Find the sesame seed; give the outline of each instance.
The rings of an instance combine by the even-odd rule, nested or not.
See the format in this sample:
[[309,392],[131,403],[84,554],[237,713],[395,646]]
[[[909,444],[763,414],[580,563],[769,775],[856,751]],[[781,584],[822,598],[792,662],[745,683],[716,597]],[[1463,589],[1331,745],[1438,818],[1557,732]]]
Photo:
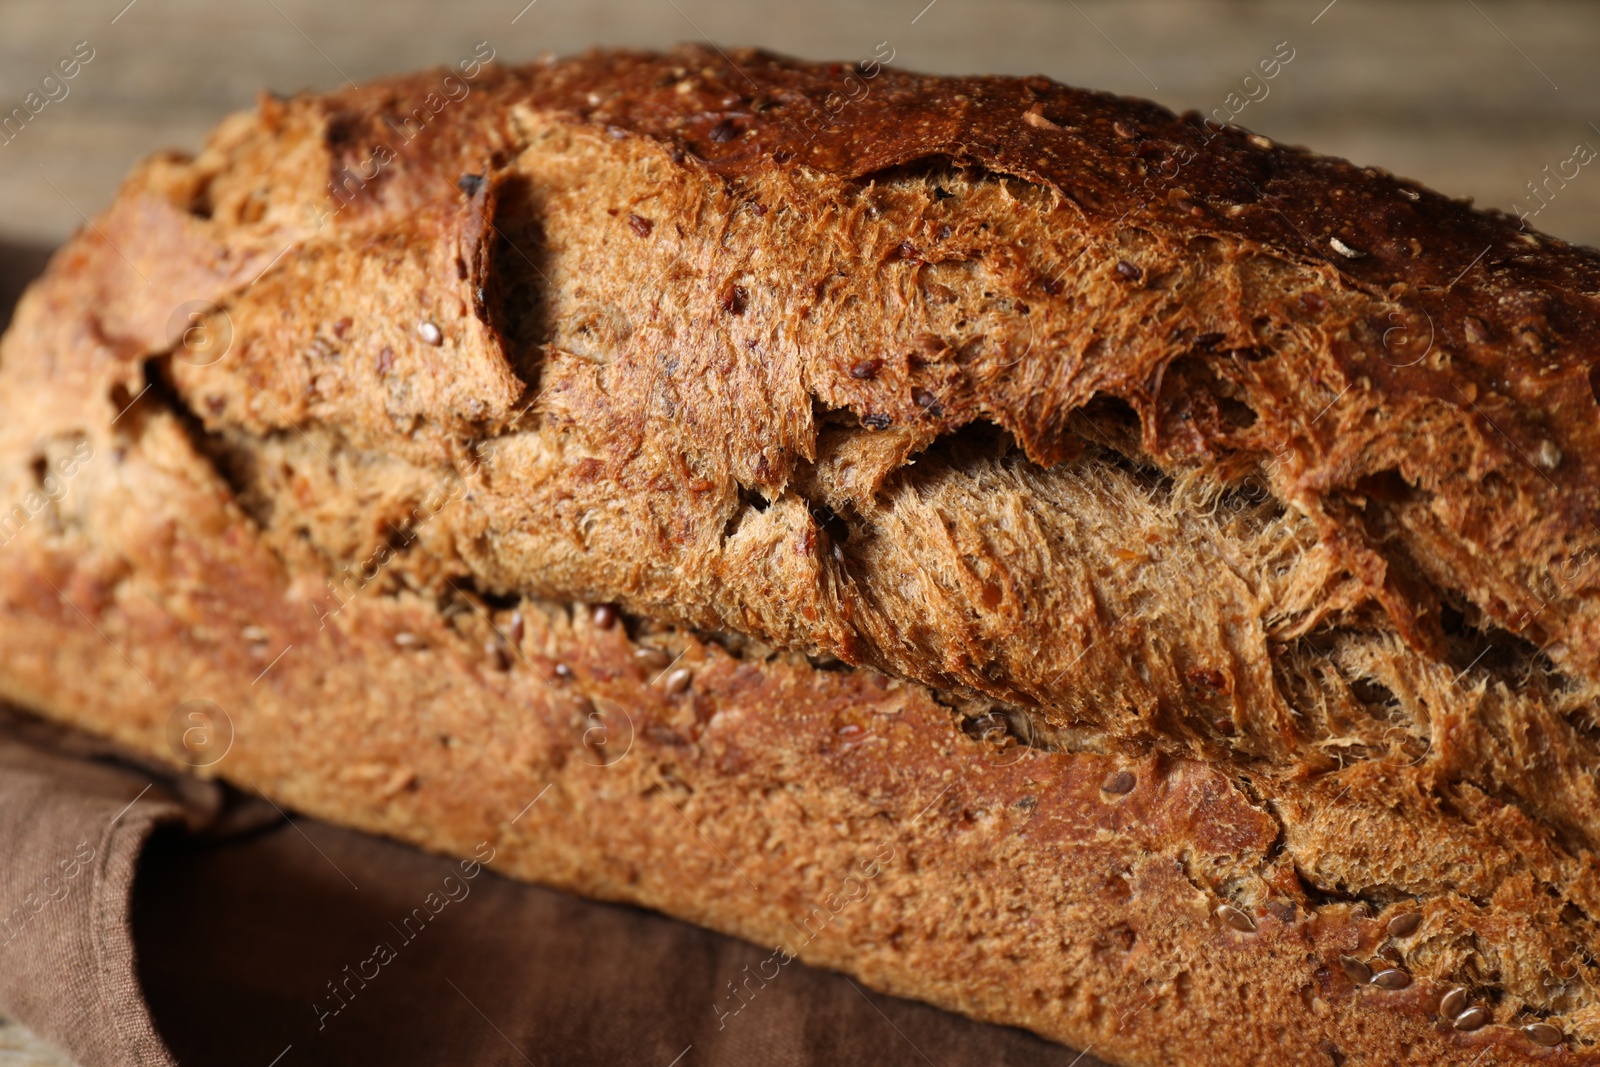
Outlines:
[[417,636],[409,632],[399,632],[394,637],[394,643],[399,646],[407,648],[420,646],[421,642]]
[[1042,105],[1037,103],[1022,113],[1022,118],[1025,123],[1036,128],[1048,130],[1057,130],[1062,129],[1058,124],[1045,117],[1042,113]]
[[1403,938],[1415,933],[1423,921],[1419,912],[1408,912],[1397,915],[1391,919],[1387,925],[1388,935],[1395,938]]
[[1273,142],[1267,137],[1257,134],[1251,134],[1248,139],[1250,144],[1259,149],[1266,150],[1273,148]]
[[675,695],[681,693],[688,689],[692,676],[691,671],[686,668],[679,668],[668,675],[665,685],[667,693]]
[[1388,968],[1374,974],[1371,980],[1371,984],[1387,990],[1401,990],[1412,984],[1412,977],[1406,972],[1397,968]]
[[1361,258],[1364,254],[1341,241],[1338,237],[1331,237],[1329,240],[1330,246],[1338,253],[1347,258],[1354,259]]
[[1360,960],[1352,956],[1342,955],[1339,961],[1344,973],[1354,982],[1358,984],[1365,984],[1371,981],[1373,972],[1370,967]]
[[520,648],[524,634],[525,628],[524,620],[520,611],[513,611],[511,618],[509,633],[509,641],[512,646]]
[[427,344],[437,346],[442,344],[443,338],[440,328],[431,321],[423,321],[418,325],[417,330],[419,337]]
[[1545,469],[1552,470],[1559,466],[1563,457],[1562,450],[1551,441],[1545,440],[1540,443],[1538,451],[1538,460]]
[[1223,903],[1216,908],[1214,914],[1222,921],[1231,927],[1241,932],[1253,932],[1257,929],[1254,921],[1243,911],[1236,907]]
[[240,632],[243,639],[253,643],[263,643],[268,641],[270,637],[269,632],[262,627],[255,625],[250,625],[242,628]]
[[1564,1038],[1563,1032],[1557,1027],[1544,1021],[1523,1026],[1522,1031],[1534,1044],[1546,1047],[1553,1047],[1560,1044]]

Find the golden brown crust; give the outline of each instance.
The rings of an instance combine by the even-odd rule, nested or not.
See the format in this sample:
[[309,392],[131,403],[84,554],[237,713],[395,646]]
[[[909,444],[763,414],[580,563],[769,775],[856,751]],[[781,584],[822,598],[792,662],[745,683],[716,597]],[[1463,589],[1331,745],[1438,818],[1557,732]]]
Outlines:
[[[1586,1062],[1600,1026],[1596,792],[1588,486],[1593,257],[1350,165],[1194,127],[1152,107],[1030,80],[872,75],[870,100],[834,125],[812,123],[843,69],[689,49],[663,57],[617,52],[481,76],[412,132],[395,125],[442,80],[436,74],[262,106],[223,125],[199,160],[153,159],[26,299],[0,353],[0,493],[24,508],[0,552],[0,694],[159,753],[175,706],[202,697],[228,710],[239,736],[217,771],[307,810],[451,852],[490,836],[511,873],[661,909],[761,941],[780,941],[884,843],[896,856],[799,951],[878,985],[1076,1043],[1127,1062],[1379,1059]],[[635,637],[684,659],[637,658],[626,634],[519,597],[623,602]],[[1462,1033],[1435,1017],[1439,995],[1461,985],[1493,1025]],[[1435,348],[1416,364],[1388,329],[1433,317]],[[599,769],[595,730],[631,721],[629,755]],[[1405,974],[1356,990],[1340,956],[1373,971],[1388,948]],[[1543,1052],[1515,1028],[1549,1018],[1565,1044]],[[1187,145],[1208,163],[1161,172]],[[1490,250],[1452,283],[1479,237]]]
[[[1433,935],[1459,917],[1430,909],[1417,935],[1388,936],[1404,904],[1375,914],[1365,903],[1306,901],[1291,871],[1273,862],[1277,822],[1216,768],[1197,762],[999,747],[964,736],[926,691],[870,672],[822,672],[798,660],[743,658],[687,635],[659,631],[648,639],[693,676],[689,687],[666,686],[621,625],[604,630],[589,611],[524,609],[516,669],[475,651],[475,638],[495,633],[474,604],[451,626],[432,604],[409,597],[363,601],[322,631],[287,592],[292,583],[256,545],[179,533],[143,558],[122,608],[97,609],[90,565],[41,556],[4,572],[5,695],[150,752],[167,754],[173,707],[200,694],[228,712],[232,749],[210,768],[300,809],[463,856],[489,840],[502,871],[585,894],[648,905],[776,948],[769,969],[707,1009],[727,1024],[791,954],[853,973],[877,987],[1044,1034],[1128,1064],[1274,1062],[1321,1065],[1372,1056],[1392,1063],[1595,1064],[1600,1058],[1568,1047],[1545,1052],[1506,1024],[1460,1033],[1437,1017],[1442,985],[1420,978],[1403,990],[1356,986],[1339,963]],[[199,519],[223,520],[219,498],[128,456],[122,474]],[[1533,901],[1509,893],[1495,903],[1500,923],[1512,923]],[[204,597],[190,583],[199,575],[226,579],[227,591]],[[260,676],[282,641],[292,650]],[[252,643],[251,627],[271,633],[263,648]],[[112,634],[130,660],[107,653]]]
[[[576,127],[663,144],[677,168],[725,177],[734,191],[800,170],[859,182],[943,157],[1057,192],[1075,229],[1119,238],[1128,258],[1053,259],[1050,243],[999,271],[1010,296],[1049,323],[1003,314],[969,358],[919,380],[939,410],[916,403],[917,382],[852,380],[850,352],[827,353],[767,408],[746,409],[749,441],[719,439],[744,483],[780,488],[807,447],[808,419],[791,409],[809,392],[833,406],[917,426],[922,441],[980,418],[1003,425],[1035,461],[1051,464],[1072,450],[1067,416],[1097,394],[1121,397],[1140,412],[1145,450],[1168,465],[1201,464],[1225,481],[1266,464],[1281,495],[1317,518],[1324,534],[1412,640],[1430,644],[1437,624],[1434,598],[1387,573],[1413,566],[1593,680],[1600,642],[1596,597],[1596,397],[1591,375],[1600,269],[1593,254],[1370,169],[1272,144],[1236,128],[1216,129],[1145,103],[1076,90],[1038,78],[931,78],[883,68],[869,79],[840,65],[804,64],[757,52],[686,49],[668,56],[613,51],[494,75],[452,112],[401,144],[394,131],[439,78],[428,74],[282,107],[275,119],[290,128],[309,106],[325,140],[326,160],[256,160],[273,179],[291,172],[298,202],[254,188],[287,222],[341,214],[338,224],[447,203],[459,175],[489,171],[519,150],[519,114],[566,115]],[[924,265],[964,259],[971,241],[928,218],[906,218],[898,241],[861,251]],[[1171,298],[1172,273],[1204,246],[1224,267],[1203,299]],[[399,159],[343,202],[320,186],[369,165],[379,143]],[[829,98],[866,80],[867,98],[838,112]],[[1076,275],[1095,275],[1088,307],[1072,300]],[[1373,499],[1374,482],[1403,486],[1402,500]],[[761,470],[756,444],[786,448]]]

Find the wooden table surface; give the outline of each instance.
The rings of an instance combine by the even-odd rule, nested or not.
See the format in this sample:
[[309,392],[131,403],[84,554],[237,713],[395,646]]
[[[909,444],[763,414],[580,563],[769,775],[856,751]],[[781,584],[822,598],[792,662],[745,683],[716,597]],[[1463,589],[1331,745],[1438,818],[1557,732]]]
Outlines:
[[[1068,82],[1153,98],[1176,109],[1221,107],[1258,60],[1284,48],[1294,57],[1238,121],[1268,135],[1380,166],[1503,210],[1538,207],[1526,188],[1573,157],[1575,146],[1600,144],[1600,10],[1589,0],[983,0],[535,0],[393,0],[332,4],[306,0],[241,0],[224,6],[200,0],[56,0],[0,7],[0,115],[8,113],[81,41],[93,56],[13,140],[0,144],[0,241],[33,265],[29,250],[55,245],[106,204],[130,163],[160,147],[194,149],[221,115],[251,105],[257,89],[315,89],[457,59],[485,40],[507,61],[574,51],[595,43],[652,46],[709,38],[822,58],[867,58],[884,41],[900,67],[940,72],[1044,73]],[[1562,185],[1533,221],[1541,230],[1600,246],[1600,166],[1590,166]],[[41,1067],[66,1063],[16,1027],[0,1023],[0,1067]]]

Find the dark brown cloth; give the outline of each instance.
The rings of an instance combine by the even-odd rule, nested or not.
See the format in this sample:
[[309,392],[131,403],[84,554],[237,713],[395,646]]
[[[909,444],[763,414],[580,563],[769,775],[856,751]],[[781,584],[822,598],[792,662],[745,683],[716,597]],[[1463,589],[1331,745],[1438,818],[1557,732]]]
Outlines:
[[[0,1008],[90,1067],[304,1067],[321,1064],[575,1065],[625,1063],[653,1067],[837,1064],[1052,1067],[1096,1067],[1098,1061],[1031,1036],[866,990],[844,976],[787,962],[770,981],[772,952],[642,910],[576,899],[390,842],[285,814],[269,803],[149,764],[109,744],[0,709]],[[24,283],[43,267],[46,252],[0,245],[0,324]]]

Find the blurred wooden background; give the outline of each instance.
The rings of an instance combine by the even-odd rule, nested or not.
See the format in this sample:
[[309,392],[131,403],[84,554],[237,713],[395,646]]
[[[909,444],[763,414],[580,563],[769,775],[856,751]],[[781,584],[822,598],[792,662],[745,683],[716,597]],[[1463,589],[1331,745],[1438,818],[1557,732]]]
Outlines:
[[[658,46],[688,39],[759,45],[807,57],[857,59],[887,41],[897,66],[939,72],[1043,73],[1067,82],[1153,98],[1177,110],[1219,108],[1257,63],[1285,42],[1295,57],[1237,120],[1267,135],[1386,168],[1489,206],[1535,208],[1526,186],[1559,169],[1580,143],[1600,147],[1600,7],[1591,0],[1137,0],[538,0],[372,0],[332,4],[308,0],[58,0],[24,3],[0,5],[0,117],[10,112],[82,41],[94,56],[15,137],[0,144],[0,325],[20,284],[40,268],[43,254],[106,204],[131,162],[160,147],[194,149],[222,114],[252,105],[257,89],[315,89],[457,59],[485,40],[508,62],[606,44]],[[1585,166],[1532,221],[1538,228],[1573,241],[1600,246],[1600,166]],[[0,1019],[0,1067],[37,1067],[64,1062]]]
[[[898,66],[941,72],[1043,73],[1071,83],[1152,97],[1179,110],[1218,108],[1256,62],[1286,40],[1296,57],[1238,120],[1270,136],[1378,165],[1504,210],[1527,198],[1526,183],[1557,169],[1580,141],[1600,147],[1600,9],[1590,0],[1073,0],[533,0],[376,0],[330,4],[316,0],[53,0],[0,6],[0,113],[9,112],[75,43],[87,40],[95,56],[14,141],[0,145],[0,240],[54,244],[105,204],[130,163],[159,146],[194,148],[220,115],[250,105],[258,88],[317,88],[456,59],[485,39],[508,61],[600,43],[653,46],[708,36],[721,43],[757,44],[813,58],[870,57],[877,42],[888,41]],[[1600,246],[1600,166],[1585,167],[1534,221],[1539,229]]]

